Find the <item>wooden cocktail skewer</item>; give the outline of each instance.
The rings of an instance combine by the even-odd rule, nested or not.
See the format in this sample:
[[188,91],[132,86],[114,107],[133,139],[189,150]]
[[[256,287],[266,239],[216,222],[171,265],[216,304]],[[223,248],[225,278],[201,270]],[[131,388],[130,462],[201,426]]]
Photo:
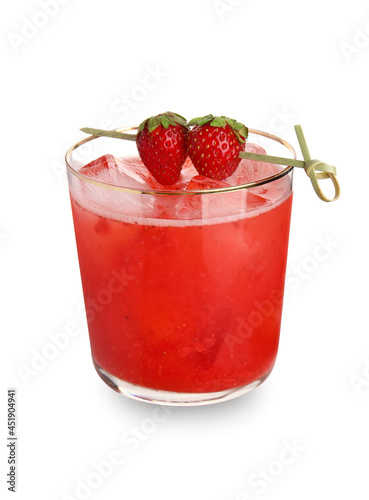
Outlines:
[[[310,179],[316,193],[321,200],[328,202],[337,200],[340,195],[340,186],[336,177],[336,168],[318,160],[312,160],[308,149],[301,125],[295,125],[295,130],[303,157],[305,161],[269,155],[264,155],[253,153],[243,151],[239,153],[240,158],[276,164],[284,165],[292,167],[303,168]],[[98,137],[103,136],[133,141],[136,141],[136,135],[128,133],[111,130],[105,130],[85,127],[80,130],[83,132]],[[318,182],[320,179],[331,179],[335,189],[335,193],[333,198],[328,198],[322,191]]]

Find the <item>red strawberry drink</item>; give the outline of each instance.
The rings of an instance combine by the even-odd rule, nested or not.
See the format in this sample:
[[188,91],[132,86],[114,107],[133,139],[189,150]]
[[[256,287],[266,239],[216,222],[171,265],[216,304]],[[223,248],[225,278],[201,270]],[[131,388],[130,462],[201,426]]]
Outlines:
[[[270,373],[275,362],[279,340],[292,196],[292,173],[290,168],[242,159],[233,174],[221,180],[199,175],[190,159],[185,160],[175,183],[163,186],[143,164],[133,143],[104,137],[85,141],[69,151],[67,158],[69,183],[78,253],[94,364],[102,379],[116,390],[137,399],[168,404],[203,404],[235,397],[259,385]],[[265,154],[264,148],[255,144],[260,137],[267,150],[284,149],[271,135],[268,139],[251,132],[245,150]],[[236,189],[241,184],[252,184],[248,188]]]

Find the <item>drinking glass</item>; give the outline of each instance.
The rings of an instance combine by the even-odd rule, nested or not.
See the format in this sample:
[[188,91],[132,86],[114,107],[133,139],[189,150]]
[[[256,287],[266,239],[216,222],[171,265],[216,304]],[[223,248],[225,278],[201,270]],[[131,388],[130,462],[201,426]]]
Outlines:
[[[241,177],[235,185],[204,190],[189,191],[179,182],[177,189],[152,189],[139,183],[136,142],[90,136],[71,147],[66,155],[67,173],[93,362],[101,379],[118,392],[135,399],[163,405],[201,405],[227,400],[241,395],[260,385],[271,372],[277,356],[280,332],[292,199],[293,167],[243,160],[244,170],[253,169],[254,180],[245,184]],[[127,167],[131,164],[135,183],[119,186],[89,178],[79,172],[80,167],[105,154],[112,154],[123,159]],[[286,141],[266,132],[250,129],[248,143],[255,143],[265,148],[268,154],[295,158],[294,149]],[[134,133],[136,128],[125,129]]]

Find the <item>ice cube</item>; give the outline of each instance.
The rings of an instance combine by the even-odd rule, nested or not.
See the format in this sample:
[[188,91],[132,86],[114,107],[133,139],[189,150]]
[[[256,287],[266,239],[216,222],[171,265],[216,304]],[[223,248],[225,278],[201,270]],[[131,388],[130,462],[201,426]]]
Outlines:
[[117,166],[119,171],[124,177],[125,182],[124,186],[127,187],[146,189],[163,189],[163,187],[153,176],[137,155],[132,157],[125,157],[117,159]]
[[[163,219],[178,219],[177,210],[177,206],[180,202],[182,195],[176,196],[172,194],[170,195],[155,195],[154,210],[155,217]],[[163,186],[153,179],[156,184],[152,184],[152,188],[163,191],[167,191],[171,192],[176,191],[185,191],[192,178],[196,176],[197,172],[190,159],[188,157],[182,168],[180,176],[178,180],[175,184]]]
[[109,154],[100,157],[81,168],[78,172],[88,177],[98,181],[115,185],[118,185],[118,170],[116,160],[113,155]]
[[223,181],[214,180],[198,175],[192,178],[184,191],[204,191],[204,194],[195,193],[197,194],[161,195],[155,197],[155,209],[156,217],[164,219],[198,220],[209,219],[216,219],[241,214],[261,208],[271,203],[270,200],[246,189],[228,192],[212,193],[205,194],[207,190],[229,187],[229,184]]
[[246,196],[246,203],[247,211],[255,210],[266,206],[271,203],[270,199],[264,197],[253,193],[248,190]]
[[[75,184],[75,189],[73,189],[73,195],[78,202],[88,207],[95,207],[103,210],[107,217],[111,213],[113,217],[118,217],[122,214],[127,215],[141,216],[145,210],[151,211],[154,201],[154,197],[149,195],[143,196],[134,192],[130,192],[123,190],[111,189],[87,182],[80,181]],[[129,162],[124,162],[110,154],[106,154],[86,165],[78,171],[91,179],[115,186],[138,189],[152,189],[155,180],[143,165],[139,163]]]
[[257,144],[249,142],[246,142],[245,149],[246,153],[247,152],[258,154],[266,154],[266,150],[264,148]]
[[196,174],[194,177],[192,177],[186,188],[187,191],[206,190],[213,189],[217,189],[225,187],[229,187],[229,184],[223,181],[215,180]]
[[[164,186],[158,182],[143,163],[139,156],[133,157],[126,157],[118,159],[118,167],[121,173],[131,178],[126,180],[129,184],[129,187],[136,187],[136,183],[140,184],[141,188],[145,187],[149,189],[162,190],[160,191],[167,190],[171,191],[176,190],[184,190],[192,177],[197,175],[197,171],[188,157],[183,166],[179,179],[175,184]],[[131,184],[133,180],[135,185]]]
[[189,157],[187,158],[182,168],[181,172],[180,177],[177,183],[178,189],[186,189],[186,187],[193,177],[197,176],[199,174],[198,173],[192,162]]
[[[280,169],[280,167],[269,163],[247,159],[242,159],[234,174],[227,179],[227,181],[231,186],[245,184],[261,180],[277,173]],[[247,152],[265,155],[266,153],[265,149],[258,145],[253,143],[247,143],[245,149],[246,153]]]
[[[183,195],[177,205],[177,217],[184,219],[197,219],[214,217],[227,215],[229,207],[228,204],[230,200],[231,193],[211,193],[205,194]],[[186,191],[191,191],[215,189],[229,187],[228,183],[221,181],[210,179],[200,175],[196,175],[191,179],[186,188]]]
[[162,189],[163,187],[155,179],[142,162],[139,157],[115,158],[112,154],[107,154],[93,161],[79,170],[79,172],[89,177],[102,182],[122,187],[141,189]]
[[[271,163],[246,159],[242,159],[237,169],[233,175],[226,179],[226,182],[233,186],[256,182],[272,176],[281,171],[284,167],[280,165],[272,164]],[[267,184],[262,185],[252,189],[252,194],[258,196],[270,201],[276,201],[286,195],[290,187],[290,182],[288,177],[277,180]],[[258,145],[253,143],[247,143],[245,150],[247,152],[266,155],[265,149]],[[256,207],[260,203],[255,203]]]

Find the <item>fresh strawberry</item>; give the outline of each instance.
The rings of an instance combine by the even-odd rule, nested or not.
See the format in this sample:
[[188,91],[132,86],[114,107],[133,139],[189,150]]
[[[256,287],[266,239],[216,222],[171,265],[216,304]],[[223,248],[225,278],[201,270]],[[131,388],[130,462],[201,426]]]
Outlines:
[[138,151],[143,163],[159,183],[163,185],[171,185],[178,181],[182,167],[187,157],[186,142],[188,134],[187,122],[184,118],[177,114],[171,112],[167,112],[144,120],[139,126],[136,140]]
[[189,133],[187,141],[187,148],[190,158],[199,174],[215,180],[221,180],[226,178],[233,174],[237,167],[240,161],[239,152],[243,150],[245,146],[245,142],[248,135],[248,129],[242,124],[234,120],[223,116],[219,117],[215,117],[211,114],[201,118],[196,118],[190,121],[188,125],[193,127]]

